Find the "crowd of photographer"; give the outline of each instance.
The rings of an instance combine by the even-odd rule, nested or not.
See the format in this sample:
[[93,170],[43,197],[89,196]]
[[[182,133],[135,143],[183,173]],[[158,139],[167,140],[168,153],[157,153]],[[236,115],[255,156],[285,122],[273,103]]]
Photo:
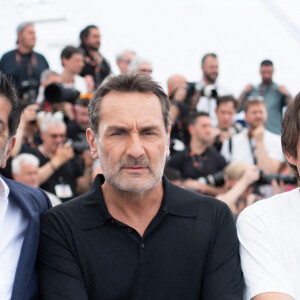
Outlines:
[[[175,183],[188,189],[214,196],[227,203],[235,215],[248,205],[259,199],[287,189],[287,184],[297,185],[297,177],[281,174],[288,171],[280,144],[280,134],[282,111],[292,100],[286,88],[272,82],[273,66],[272,61],[266,60],[261,63],[260,70],[262,81],[258,86],[248,85],[237,100],[217,81],[219,69],[217,54],[209,53],[202,58],[201,64],[203,77],[199,82],[188,82],[183,75],[171,75],[167,81],[170,104],[170,115],[173,125],[171,133],[170,148],[171,155],[167,163],[165,174]],[[17,132],[16,144],[12,154],[14,162],[12,171],[10,161],[2,172],[7,176],[34,186],[39,186],[53,196],[53,204],[64,202],[88,190],[96,173],[102,171],[99,162],[92,159],[84,133],[89,126],[88,103],[93,92],[112,71],[108,62],[99,51],[100,45],[100,32],[97,26],[89,25],[80,32],[80,47],[66,46],[61,53],[61,62],[64,70],[59,74],[51,70],[44,56],[33,51],[36,42],[33,23],[21,23],[17,29],[17,48],[3,55],[0,64],[0,71],[12,78],[18,90],[24,109]],[[116,61],[121,73],[137,72],[149,77],[152,72],[152,66],[149,60],[139,57],[132,50],[125,50],[117,56]],[[28,153],[38,159],[27,156],[23,159],[18,159],[23,153]]]

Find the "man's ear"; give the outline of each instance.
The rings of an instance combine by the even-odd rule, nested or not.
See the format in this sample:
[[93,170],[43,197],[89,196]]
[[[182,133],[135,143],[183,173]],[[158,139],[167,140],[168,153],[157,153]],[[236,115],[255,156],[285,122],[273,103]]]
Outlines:
[[167,143],[166,148],[167,146],[166,153],[166,157],[169,157],[170,153],[170,139],[171,129],[171,125],[168,130],[167,141]]
[[14,147],[16,141],[16,137],[14,135],[8,142],[8,146],[7,151],[1,165],[1,168],[5,168],[6,166],[7,159],[8,159],[10,155],[12,150]]
[[287,160],[291,165],[293,165],[297,166],[297,159],[295,158],[289,153],[285,151],[284,153]]
[[97,142],[96,139],[95,134],[90,127],[86,131],[86,137],[88,144],[89,142],[90,147],[91,155],[94,159],[98,158],[97,146]]

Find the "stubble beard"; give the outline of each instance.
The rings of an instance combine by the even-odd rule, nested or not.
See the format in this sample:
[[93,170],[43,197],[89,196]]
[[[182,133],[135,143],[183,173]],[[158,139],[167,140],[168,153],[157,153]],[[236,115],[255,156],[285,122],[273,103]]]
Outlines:
[[8,149],[9,143],[9,138],[6,142],[5,146],[1,149],[0,150],[0,168],[2,164],[5,161]]
[[[103,153],[100,149],[99,145],[97,145],[97,149],[101,167],[106,182],[110,184],[117,192],[123,195],[126,194],[128,197],[128,194],[142,195],[149,191],[159,184],[162,178],[163,174],[164,166],[154,171],[152,169],[148,158],[144,157],[136,159],[131,157],[127,157],[123,159],[113,168],[111,166]],[[125,177],[124,170],[128,166],[132,167],[137,166],[142,166],[147,168],[148,175],[146,177],[139,178],[138,174],[136,178],[132,177]]]

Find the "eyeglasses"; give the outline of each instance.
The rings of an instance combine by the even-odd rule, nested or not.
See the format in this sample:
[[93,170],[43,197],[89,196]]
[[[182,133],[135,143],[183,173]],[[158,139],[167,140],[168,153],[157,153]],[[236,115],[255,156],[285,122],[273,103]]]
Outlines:
[[53,139],[55,139],[59,137],[60,138],[64,138],[67,136],[64,134],[49,134],[49,136]]
[[150,73],[151,74],[152,73],[152,69],[139,69],[140,72],[145,73]]

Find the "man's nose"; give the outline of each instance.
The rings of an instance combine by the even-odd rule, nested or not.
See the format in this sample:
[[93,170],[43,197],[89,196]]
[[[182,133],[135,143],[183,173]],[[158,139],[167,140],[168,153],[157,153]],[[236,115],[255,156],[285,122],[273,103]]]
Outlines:
[[128,140],[127,148],[126,151],[127,155],[132,156],[130,157],[138,158],[144,155],[145,152],[144,149],[143,143],[139,134],[140,133],[134,133],[132,134],[131,134]]

